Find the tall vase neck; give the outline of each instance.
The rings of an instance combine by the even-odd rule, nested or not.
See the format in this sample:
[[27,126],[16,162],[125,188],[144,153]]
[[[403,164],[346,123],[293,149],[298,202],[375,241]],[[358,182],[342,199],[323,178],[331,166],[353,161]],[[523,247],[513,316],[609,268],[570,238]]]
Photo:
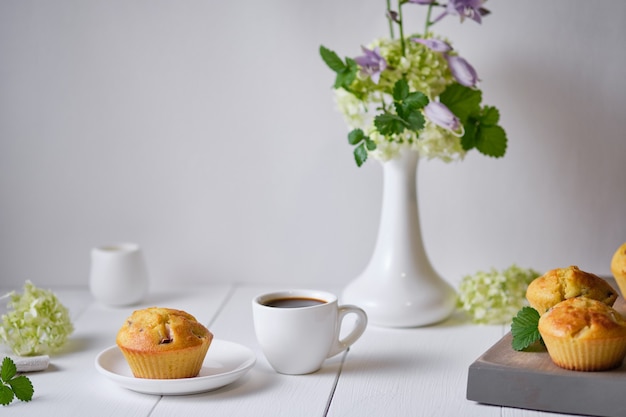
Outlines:
[[430,268],[423,244],[420,224],[417,188],[417,172],[419,156],[416,152],[406,149],[395,158],[383,163],[383,195],[380,222],[375,253],[375,257],[379,256],[388,259],[408,259],[411,264],[414,260],[422,259],[420,268]]
[[411,150],[405,147],[403,147],[395,157],[383,163],[386,170],[402,170],[402,172],[416,172],[419,160],[419,153]]
[[407,149],[402,149],[400,153],[394,158],[383,163],[383,212],[386,208],[391,209],[390,205],[396,206],[397,203],[402,204],[392,209],[409,210],[413,212],[412,217],[417,219],[418,215],[417,210],[417,173],[419,158],[419,153]]

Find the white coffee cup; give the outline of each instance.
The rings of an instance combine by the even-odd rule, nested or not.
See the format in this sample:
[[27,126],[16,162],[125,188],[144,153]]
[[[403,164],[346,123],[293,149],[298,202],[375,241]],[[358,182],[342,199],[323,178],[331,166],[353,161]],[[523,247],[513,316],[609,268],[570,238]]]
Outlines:
[[118,243],[92,248],[91,253],[90,286],[91,293],[98,301],[110,306],[126,306],[138,303],[146,296],[148,289],[148,275],[145,260],[141,248],[136,243]]
[[[308,374],[320,369],[325,359],[332,357],[345,350],[355,342],[365,331],[367,324],[367,315],[361,308],[351,305],[338,305],[338,300],[334,294],[322,291],[302,289],[278,291],[257,296],[252,300],[254,326],[257,338],[263,352],[268,361],[277,372],[285,374]],[[344,317],[349,314],[354,314],[356,318],[353,329],[344,337],[340,339],[340,331]]]

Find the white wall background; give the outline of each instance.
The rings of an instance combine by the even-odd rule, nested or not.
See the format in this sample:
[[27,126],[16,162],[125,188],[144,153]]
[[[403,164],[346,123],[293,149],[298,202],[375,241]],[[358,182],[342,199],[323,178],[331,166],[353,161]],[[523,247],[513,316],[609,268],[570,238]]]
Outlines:
[[[0,284],[20,287],[27,278],[41,285],[87,285],[90,247],[126,239],[143,245],[154,282],[290,282],[297,285],[345,284],[363,269],[373,249],[380,210],[381,170],[375,161],[358,170],[353,162],[342,117],[335,111],[330,88],[334,77],[318,57],[320,43],[351,57],[360,54],[359,46],[387,33],[383,0],[265,0],[214,1],[210,0],[0,0]],[[435,268],[454,285],[467,273],[513,264],[543,270],[574,264],[598,274],[608,274],[611,255],[626,238],[626,2],[569,0],[491,1],[485,5],[492,11],[481,26],[449,17],[434,28],[454,41],[456,49],[475,66],[483,82],[484,102],[498,106],[510,141],[507,156],[497,161],[472,153],[461,163],[424,162],[419,169],[419,194],[425,243]],[[406,16],[421,31],[424,9],[416,5]]]

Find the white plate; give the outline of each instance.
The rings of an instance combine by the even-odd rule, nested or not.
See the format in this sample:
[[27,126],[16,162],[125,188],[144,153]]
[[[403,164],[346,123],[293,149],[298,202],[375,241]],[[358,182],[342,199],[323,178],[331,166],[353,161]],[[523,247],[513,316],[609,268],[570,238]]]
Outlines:
[[231,342],[213,339],[198,376],[192,378],[170,379],[146,379],[134,377],[122,353],[116,345],[108,348],[97,355],[95,365],[98,371],[124,388],[147,394],[164,395],[184,395],[204,392],[216,389],[234,382],[246,373],[256,363],[256,358],[253,352],[244,346]]

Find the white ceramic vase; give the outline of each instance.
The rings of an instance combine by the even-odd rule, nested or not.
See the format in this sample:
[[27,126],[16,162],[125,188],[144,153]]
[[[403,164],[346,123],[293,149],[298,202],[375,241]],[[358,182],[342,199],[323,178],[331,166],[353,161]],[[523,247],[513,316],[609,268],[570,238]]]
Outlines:
[[439,276],[432,266],[424,248],[420,226],[417,193],[417,170],[419,157],[418,153],[404,148],[397,157],[383,163],[383,196],[382,209],[376,245],[372,256],[364,271],[343,290],[342,302],[360,306],[367,312],[369,324],[386,327],[416,327],[436,323],[449,317],[455,306],[455,290]]

